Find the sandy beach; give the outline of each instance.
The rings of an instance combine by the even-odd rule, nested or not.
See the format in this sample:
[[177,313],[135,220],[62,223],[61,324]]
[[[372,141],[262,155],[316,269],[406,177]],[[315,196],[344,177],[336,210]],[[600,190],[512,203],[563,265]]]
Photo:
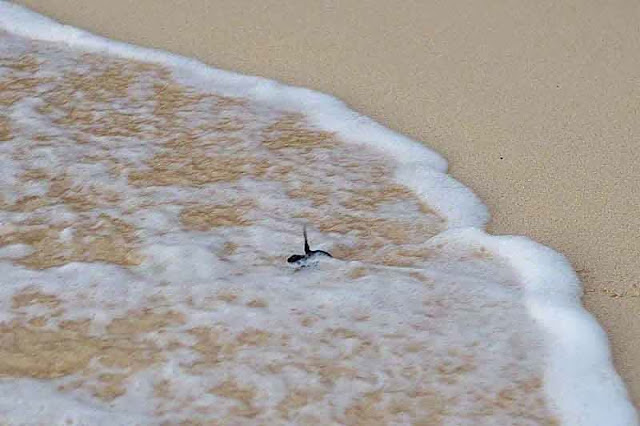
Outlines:
[[276,79],[284,83],[312,88],[339,97],[356,110],[435,149],[448,159],[452,175],[475,191],[492,210],[491,233],[525,235],[560,251],[570,259],[584,282],[586,306],[609,333],[616,367],[626,382],[635,405],[640,405],[640,291],[638,254],[640,250],[640,148],[640,56],[640,6],[629,0],[609,2],[605,5],[593,2],[413,2],[394,5],[379,0],[312,3],[293,2],[233,2],[142,0],[134,3],[122,0],[102,1],[23,0],[18,3],[58,20],[110,38],[162,49],[196,58],[215,67]]

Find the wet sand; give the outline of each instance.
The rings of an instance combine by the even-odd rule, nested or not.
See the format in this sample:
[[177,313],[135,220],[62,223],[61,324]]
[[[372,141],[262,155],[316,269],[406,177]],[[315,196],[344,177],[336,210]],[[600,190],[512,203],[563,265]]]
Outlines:
[[492,211],[491,232],[498,234],[524,234],[567,255],[579,272],[585,285],[585,304],[610,334],[616,367],[625,380],[637,407],[640,403],[640,264],[640,75],[640,6],[632,0],[607,2],[473,2],[469,1],[390,3],[379,0],[305,3],[293,1],[275,2],[184,0],[97,1],[19,0],[21,4],[63,22],[112,38],[194,57],[219,68],[263,76],[333,94],[357,110],[436,149],[449,160],[452,174],[479,194]]

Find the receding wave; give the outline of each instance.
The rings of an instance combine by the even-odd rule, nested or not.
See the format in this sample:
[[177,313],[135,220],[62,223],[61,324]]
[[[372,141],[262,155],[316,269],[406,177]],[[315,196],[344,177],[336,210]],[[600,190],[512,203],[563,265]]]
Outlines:
[[[635,424],[635,413],[609,360],[606,336],[579,304],[580,284],[562,256],[523,238],[489,236],[482,231],[488,213],[474,194],[446,174],[446,162],[435,153],[358,115],[327,95],[215,70],[183,58],[110,42],[58,24],[13,5],[0,3],[0,110],[0,268],[1,280],[0,411],[8,423],[89,424],[191,423],[214,424]],[[308,268],[292,268],[285,261],[290,254],[303,253],[302,228],[307,225],[311,247],[333,254]]]

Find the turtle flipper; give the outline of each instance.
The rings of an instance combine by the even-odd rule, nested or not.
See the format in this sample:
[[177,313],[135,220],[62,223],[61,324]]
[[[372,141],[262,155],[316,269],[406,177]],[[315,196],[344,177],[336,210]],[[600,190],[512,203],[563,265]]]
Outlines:
[[311,252],[308,241],[307,235],[306,224],[303,229],[304,240],[304,244],[305,254],[308,255],[311,253]]

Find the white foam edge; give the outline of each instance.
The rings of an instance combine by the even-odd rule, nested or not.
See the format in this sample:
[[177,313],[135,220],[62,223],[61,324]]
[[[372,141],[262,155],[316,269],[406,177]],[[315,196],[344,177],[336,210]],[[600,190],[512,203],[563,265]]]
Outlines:
[[483,245],[495,254],[509,261],[525,286],[525,303],[530,315],[542,327],[548,358],[544,384],[547,400],[565,425],[638,425],[638,418],[622,381],[613,368],[606,333],[580,303],[581,286],[577,276],[564,256],[525,237],[513,236],[492,236],[482,231],[489,218],[488,209],[473,192],[447,174],[447,162],[442,156],[418,143],[350,109],[341,101],[331,96],[304,88],[287,86],[272,80],[215,69],[199,61],[162,51],[111,40],[60,23],[15,4],[0,0],[0,28],[17,35],[39,40],[63,43],[90,51],[169,66],[186,78],[195,78],[206,88],[206,81],[215,78],[215,92],[232,96],[243,96],[272,103],[276,98],[279,107],[305,113],[314,126],[336,133],[346,141],[365,144],[385,152],[400,163],[396,177],[427,200],[434,209],[448,218],[450,229],[435,237],[433,241],[453,238]]
[[304,113],[312,125],[320,129],[335,133],[346,142],[363,144],[383,152],[398,162],[396,178],[420,194],[427,195],[431,207],[447,219],[449,227],[485,226],[489,219],[488,209],[473,192],[447,174],[447,161],[439,154],[423,145],[380,124],[352,110],[343,102],[332,96],[305,88],[285,85],[275,81],[259,77],[243,75],[214,68],[199,61],[163,51],[111,40],[80,29],[58,23],[54,20],[31,11],[19,5],[0,0],[0,27],[11,33],[33,39],[61,43],[88,51],[170,66],[175,74],[205,90],[209,89],[224,95],[249,98],[261,102],[269,103],[282,109]]
[[494,236],[476,228],[448,230],[431,239],[429,244],[456,241],[473,246],[481,246],[510,263],[518,280],[524,287],[524,303],[529,314],[542,331],[546,354],[546,365],[544,375],[544,388],[548,402],[560,418],[563,425],[592,425],[629,426],[638,424],[637,412],[629,399],[625,385],[614,369],[606,333],[581,303],[582,289],[579,279],[565,256],[526,237],[520,236]]

